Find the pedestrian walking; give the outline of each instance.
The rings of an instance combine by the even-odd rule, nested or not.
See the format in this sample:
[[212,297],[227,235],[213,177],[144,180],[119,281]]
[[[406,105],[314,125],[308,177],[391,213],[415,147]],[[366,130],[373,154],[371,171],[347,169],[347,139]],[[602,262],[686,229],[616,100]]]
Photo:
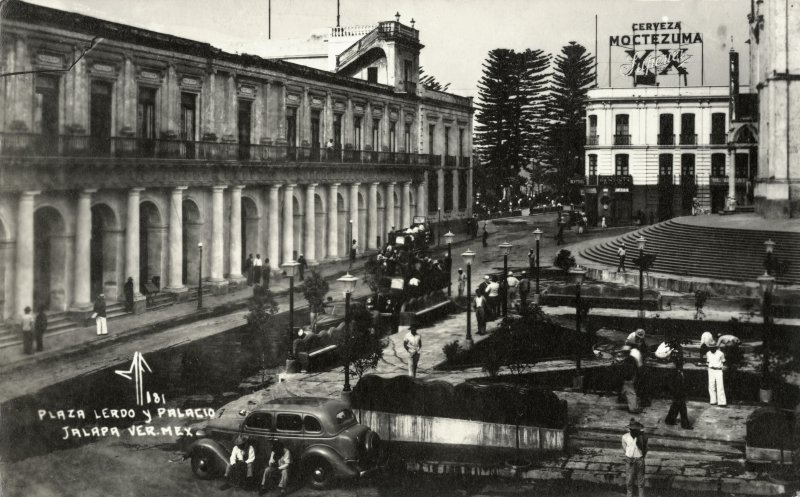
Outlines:
[[617,253],[618,257],[618,265],[617,272],[626,273],[625,265],[626,251],[624,242],[622,243],[618,249]]
[[606,217],[604,216],[602,216],[601,221],[601,229],[605,229],[607,228],[607,224]]
[[710,398],[710,404],[725,407],[727,403],[723,380],[723,369],[725,362],[725,355],[715,344],[706,352],[706,356],[708,371],[708,386]]
[[422,345],[421,337],[417,333],[416,326],[412,325],[404,339],[403,345],[409,356],[408,359],[408,366],[409,376],[416,377],[417,366],[419,361]]
[[264,288],[268,290],[270,286],[271,272],[270,258],[266,258],[262,266],[261,271],[261,278]]
[[106,311],[106,304],[104,294],[99,294],[94,303],[92,318],[96,320],[96,331],[98,336],[107,334]]
[[33,335],[34,319],[32,313],[31,315],[32,310],[30,306],[26,306],[24,309],[24,313],[21,318],[20,325],[23,341],[23,349],[25,354],[29,355],[33,353]]
[[296,262],[300,265],[298,266],[299,272],[299,281],[304,281],[304,274],[305,270],[308,266],[307,262],[303,254],[301,252]]
[[685,429],[691,429],[692,427],[689,421],[686,402],[686,380],[683,368],[683,358],[681,352],[673,352],[675,365],[675,370],[672,375],[667,386],[672,398],[672,402],[665,420],[666,425],[676,425],[676,419],[680,414],[681,422],[681,427]]
[[261,284],[262,273],[263,267],[263,262],[261,259],[260,254],[257,254],[255,259],[253,262],[253,284]]
[[48,323],[46,312],[46,308],[44,305],[40,305],[38,309],[34,324],[34,336],[36,344],[36,351],[40,353],[43,349],[43,336],[47,329]]
[[482,335],[486,333],[487,311],[487,303],[486,298],[483,293],[480,293],[475,295],[474,302],[474,307],[477,321],[478,329],[477,334]]
[[486,228],[486,223],[484,223],[483,231],[482,236],[482,243],[483,247],[488,247],[488,237],[489,235]]
[[638,486],[638,497],[644,497],[645,475],[645,459],[647,452],[647,439],[644,433],[644,426],[631,417],[628,427],[629,432],[622,436],[622,447],[624,456],[626,460],[626,481],[627,497],[633,497],[634,493],[634,488]]
[[458,297],[462,296],[466,286],[466,282],[467,278],[462,268],[458,268],[458,273],[457,277],[458,285]]
[[252,252],[250,253],[244,263],[244,272],[246,276],[247,280],[247,285],[252,287],[253,283],[253,265],[254,261]]
[[125,311],[125,312],[130,313],[134,312],[134,282],[132,277],[129,277],[124,285]]

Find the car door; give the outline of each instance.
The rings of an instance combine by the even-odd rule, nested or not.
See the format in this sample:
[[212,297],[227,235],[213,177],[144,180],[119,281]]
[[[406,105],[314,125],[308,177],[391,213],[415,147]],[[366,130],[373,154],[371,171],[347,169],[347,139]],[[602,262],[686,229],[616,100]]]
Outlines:
[[255,467],[256,471],[262,470],[268,464],[271,447],[271,442],[275,433],[273,423],[273,413],[260,411],[251,413],[245,420],[242,427],[242,434],[247,437],[255,449],[256,456]]
[[304,445],[302,429],[303,425],[302,418],[302,413],[292,412],[278,412],[275,416],[275,433],[278,439],[282,441],[285,447],[290,450],[292,460],[294,465],[299,461],[303,453]]
[[303,450],[304,450],[311,446],[321,443],[325,443],[325,436],[322,424],[318,417],[310,414],[305,414],[303,417]]

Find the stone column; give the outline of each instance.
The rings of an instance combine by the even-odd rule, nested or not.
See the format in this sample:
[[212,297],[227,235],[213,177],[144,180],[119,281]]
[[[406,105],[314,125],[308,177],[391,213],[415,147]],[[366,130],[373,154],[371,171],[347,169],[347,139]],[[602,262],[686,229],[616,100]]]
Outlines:
[[134,297],[141,297],[139,275],[140,277],[139,259],[140,239],[139,235],[140,231],[139,206],[140,202],[140,194],[145,188],[133,188],[128,191],[126,222],[126,246],[125,251],[126,257],[125,272],[126,270],[125,281],[129,277],[133,279]]
[[284,189],[283,229],[282,239],[283,243],[282,245],[283,263],[293,260],[293,251],[294,247],[293,228],[293,191],[296,184],[287,184]]
[[168,241],[169,245],[169,261],[167,290],[175,293],[182,292],[186,290],[182,282],[183,268],[183,218],[182,213],[183,191],[188,187],[184,186],[173,188],[170,198],[169,223]]
[[394,194],[396,182],[391,182],[386,185],[385,219],[385,228],[387,233],[392,230],[393,227],[396,227]]
[[209,281],[213,286],[221,286],[226,283],[223,277],[224,257],[223,250],[224,232],[224,217],[223,192],[226,187],[222,185],[212,186],[211,243],[210,260],[209,264],[210,268]]
[[71,310],[84,311],[92,306],[90,293],[91,285],[91,242],[92,226],[91,197],[97,190],[92,188],[80,191],[77,204],[75,238],[74,294],[74,303]]
[[427,185],[425,180],[417,185],[417,216],[427,216],[426,208],[425,204],[427,199]]
[[338,251],[338,188],[341,183],[333,183],[329,185],[328,216],[328,258],[333,259],[337,258],[339,256]]
[[19,318],[23,315],[25,306],[34,307],[34,214],[34,196],[40,193],[39,191],[25,191],[20,194],[17,214],[16,259],[15,317]]
[[352,183],[350,186],[350,191],[349,214],[351,230],[350,237],[347,241],[347,247],[349,252],[353,239],[356,239],[358,244],[363,252],[366,245],[363,240],[358,240],[359,228],[358,203],[358,190],[361,183]]
[[[731,149],[728,152],[728,165],[727,169],[728,175],[728,192],[727,196],[731,198],[736,198],[735,187],[735,151]],[[726,207],[728,204],[726,200]]]
[[230,203],[230,229],[229,252],[229,269],[228,280],[238,283],[245,281],[241,271],[242,260],[241,255],[241,199],[243,186],[237,185],[231,188]]
[[411,210],[410,201],[411,197],[410,195],[411,181],[403,182],[401,205],[401,226],[404,228],[408,228],[411,223]]
[[379,248],[377,243],[378,231],[378,211],[377,192],[378,182],[373,182],[369,184],[368,195],[368,207],[367,220],[368,224],[367,231],[367,242],[366,247],[371,250],[375,250]]
[[440,166],[437,170],[437,182],[438,186],[437,191],[437,208],[444,212],[445,212],[444,194],[445,192],[444,169]]
[[272,268],[277,268],[280,264],[280,246],[279,241],[281,238],[281,233],[279,229],[279,193],[280,185],[274,184],[270,185],[268,205],[268,226],[267,249],[267,256],[270,260],[270,264]]
[[460,209],[459,200],[459,187],[460,189],[459,180],[459,173],[460,171],[457,167],[452,170],[452,213],[454,214],[458,213]]
[[306,185],[306,198],[305,221],[305,233],[303,253],[308,264],[316,260],[315,247],[315,189],[317,185],[316,183]]

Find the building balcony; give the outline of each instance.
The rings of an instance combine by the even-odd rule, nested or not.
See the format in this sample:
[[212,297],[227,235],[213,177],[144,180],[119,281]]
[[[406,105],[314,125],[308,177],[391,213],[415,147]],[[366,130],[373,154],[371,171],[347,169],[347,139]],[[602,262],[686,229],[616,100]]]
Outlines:
[[441,164],[441,155],[431,154],[420,154],[419,159],[420,157],[420,164],[439,167]]
[[723,133],[713,133],[709,135],[709,143],[712,145],[727,145],[727,135]]
[[659,134],[657,137],[657,144],[660,146],[675,146],[675,134]]
[[585,184],[588,186],[597,186],[598,184],[598,176],[595,174],[591,174],[586,176],[587,183]]
[[619,146],[631,146],[631,134],[614,134],[614,145]]
[[462,156],[460,159],[460,166],[468,168],[471,167],[471,157],[467,156]]
[[697,134],[680,134],[680,145],[685,146],[697,146]]
[[432,156],[439,165],[440,156],[399,152],[385,152],[354,150],[342,150],[312,147],[301,147],[286,145],[272,145],[173,140],[149,139],[130,137],[114,137],[106,139],[80,135],[64,135],[53,137],[36,134],[18,134],[0,133],[0,157],[75,157],[192,160],[282,162],[311,162],[419,165],[429,165]]
[[629,187],[633,185],[633,180],[632,175],[599,175],[597,181],[597,186]]
[[599,136],[595,134],[593,135],[588,135],[586,138],[586,145],[593,146],[599,145],[598,144],[599,140]]
[[673,176],[672,174],[659,174],[658,179],[658,184],[661,185],[672,185],[674,181]]
[[448,167],[455,168],[457,163],[456,156],[451,156],[447,155],[446,157],[445,155],[445,166]]

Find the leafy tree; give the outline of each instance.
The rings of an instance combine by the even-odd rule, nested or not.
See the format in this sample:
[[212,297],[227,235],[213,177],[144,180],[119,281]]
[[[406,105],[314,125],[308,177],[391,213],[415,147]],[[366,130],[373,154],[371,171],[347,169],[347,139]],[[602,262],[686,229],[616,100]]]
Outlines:
[[372,327],[372,316],[362,303],[353,303],[350,309],[350,325],[341,336],[338,343],[337,351],[344,367],[349,367],[352,374],[357,375],[359,379],[368,371],[376,368],[383,356],[383,351],[386,344],[377,334]]
[[267,339],[267,332],[272,326],[270,320],[278,312],[279,308],[271,291],[257,284],[254,288],[252,297],[248,300],[248,307],[249,311],[246,316],[246,320],[253,336],[254,340],[254,345],[261,353],[262,367],[267,368],[267,358],[274,355],[269,349],[275,346],[274,340]]
[[556,57],[549,104],[551,124],[548,140],[548,147],[554,168],[550,180],[555,188],[577,201],[578,190],[569,187],[568,180],[574,176],[583,176],[584,150],[586,140],[585,115],[587,92],[594,82],[594,57],[589,54],[586,48],[575,42],[571,42],[562,48],[561,53]]
[[323,311],[325,297],[329,290],[329,283],[323,278],[319,272],[315,270],[311,270],[310,274],[305,279],[303,287],[303,292],[305,297],[309,304],[309,307],[311,312],[319,313]]
[[447,91],[450,86],[450,83],[442,84],[433,76],[425,73],[422,66],[419,66],[418,77],[419,84],[430,90],[443,92]]
[[573,267],[576,265],[576,261],[574,257],[569,250],[565,249],[561,249],[558,253],[554,261],[554,265],[562,270],[566,273]]

